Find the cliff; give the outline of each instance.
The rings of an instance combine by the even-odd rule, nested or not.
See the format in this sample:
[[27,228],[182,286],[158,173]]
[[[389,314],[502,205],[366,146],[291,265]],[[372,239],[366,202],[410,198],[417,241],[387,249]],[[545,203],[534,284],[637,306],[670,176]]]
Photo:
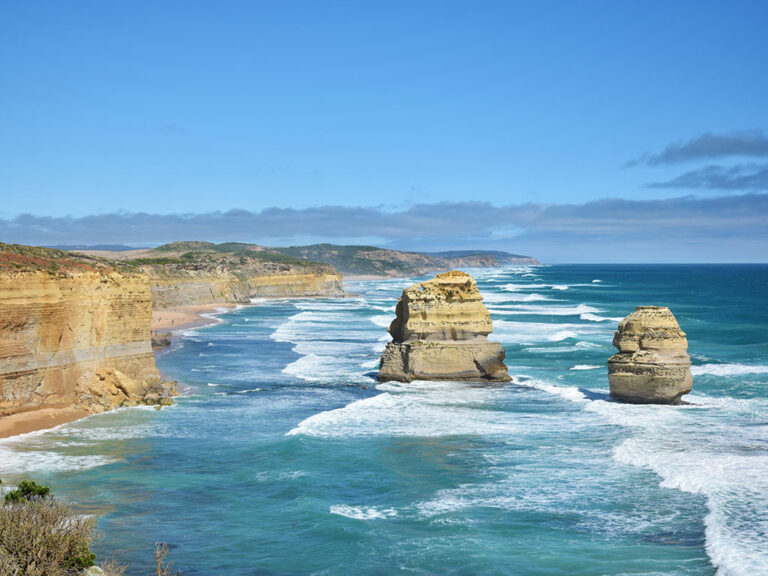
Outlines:
[[608,360],[610,394],[620,400],[633,403],[653,403],[678,404],[682,396],[692,390],[691,360],[687,352],[687,339],[668,307],[640,306],[620,322],[612,344],[620,351]]
[[219,303],[246,303],[255,297],[343,296],[342,277],[335,269],[324,264],[288,257],[256,245],[231,243],[217,245],[205,242],[176,242],[156,248],[115,253],[98,252],[119,260],[125,265],[143,271],[148,275],[154,307],[158,309],[189,305],[199,305]]
[[3,417],[40,408],[74,409],[86,413],[94,413],[120,406],[159,402],[173,390],[164,384],[156,367],[150,344],[151,294],[147,276],[100,260],[48,249],[0,244],[0,413]]
[[408,252],[385,249],[369,246],[343,246],[327,244],[319,244],[307,246],[299,246],[269,249],[291,257],[321,262],[333,266],[344,274],[387,276],[399,276],[420,275],[441,270],[448,270],[464,267],[493,267],[511,264],[519,264],[534,265],[539,263],[535,258],[498,251],[461,251],[430,253]]
[[396,308],[396,317],[389,327],[393,342],[388,343],[382,356],[378,378],[380,381],[395,380],[401,381],[426,380],[510,381],[504,361],[505,352],[501,345],[487,340],[492,328],[491,316],[482,302],[482,298],[472,277],[462,272],[453,271],[439,274],[431,280],[405,288]]

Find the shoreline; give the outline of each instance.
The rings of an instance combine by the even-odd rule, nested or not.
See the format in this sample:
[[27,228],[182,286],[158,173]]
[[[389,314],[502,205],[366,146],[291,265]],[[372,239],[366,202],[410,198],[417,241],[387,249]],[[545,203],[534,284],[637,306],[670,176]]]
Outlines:
[[[42,407],[30,409],[0,417],[0,439],[6,439],[30,433],[48,430],[83,419],[94,414],[86,410],[69,407]],[[237,304],[223,302],[214,304],[181,306],[168,309],[152,310],[151,335],[155,336],[159,333],[169,333],[209,325],[216,322],[215,318],[203,316],[205,314],[211,314],[228,311],[238,306]],[[153,350],[156,354],[159,350]]]
[[162,332],[171,332],[204,326],[216,322],[213,318],[207,317],[203,314],[213,314],[219,312],[226,312],[244,304],[238,304],[226,302],[196,305],[187,305],[153,310],[150,329],[153,337]]
[[92,415],[92,413],[85,410],[65,407],[59,408],[46,407],[13,414],[0,418],[0,440],[34,432],[52,429],[60,425],[70,423]]
[[[153,349],[153,354],[164,353],[173,348],[173,340],[178,332],[215,324],[218,320],[213,314],[223,314],[239,307],[253,305],[250,303],[217,302],[208,304],[185,305],[153,310],[150,328],[150,337],[169,336],[172,345]],[[30,409],[0,417],[0,440],[34,432],[49,430],[93,415],[90,411],[71,407],[42,407]],[[274,297],[275,300],[283,297]]]

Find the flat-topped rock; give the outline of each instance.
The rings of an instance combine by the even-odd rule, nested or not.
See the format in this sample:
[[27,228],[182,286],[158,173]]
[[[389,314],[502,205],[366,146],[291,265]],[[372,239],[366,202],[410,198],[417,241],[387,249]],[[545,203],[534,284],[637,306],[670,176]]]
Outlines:
[[619,400],[634,403],[678,404],[682,396],[692,390],[691,360],[687,352],[687,338],[668,307],[640,306],[620,322],[612,344],[620,351],[608,360],[610,394]]
[[483,304],[474,279],[466,273],[453,271],[439,274],[431,280],[405,288],[396,308],[396,317],[388,329],[393,339],[387,346],[382,356],[378,378],[381,381],[394,380],[401,381],[424,380],[510,381],[504,361],[505,353],[501,345],[486,339],[493,329],[490,314]]

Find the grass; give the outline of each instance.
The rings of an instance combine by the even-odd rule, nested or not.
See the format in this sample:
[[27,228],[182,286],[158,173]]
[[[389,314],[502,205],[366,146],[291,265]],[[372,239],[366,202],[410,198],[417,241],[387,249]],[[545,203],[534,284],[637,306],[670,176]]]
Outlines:
[[75,272],[112,271],[130,272],[134,270],[123,263],[95,257],[78,254],[50,248],[22,245],[0,243],[0,271],[16,272],[39,271],[57,274],[65,274]]

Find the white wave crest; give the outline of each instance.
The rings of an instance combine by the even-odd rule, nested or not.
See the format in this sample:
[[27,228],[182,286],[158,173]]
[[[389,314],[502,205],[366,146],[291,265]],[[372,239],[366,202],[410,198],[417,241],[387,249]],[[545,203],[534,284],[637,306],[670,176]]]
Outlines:
[[762,399],[713,398],[702,396],[690,396],[691,404],[682,406],[632,405],[600,399],[592,401],[577,389],[532,381],[528,385],[579,403],[588,411],[600,415],[613,424],[630,428],[634,434],[614,448],[613,458],[618,462],[651,470],[661,478],[660,486],[705,496],[709,512],[705,518],[706,551],[718,571],[718,576],[748,576],[765,573],[768,566],[768,547],[758,545],[768,532],[768,474],[768,431],[763,427],[745,427],[740,424],[743,418],[765,418],[768,413],[768,402]]
[[434,437],[461,435],[488,435],[513,434],[522,424],[512,413],[496,410],[487,410],[486,405],[504,397],[504,388],[476,387],[460,383],[446,382],[417,382],[407,384],[387,383],[377,386],[383,392],[372,397],[356,401],[338,409],[321,412],[302,421],[286,434],[328,437],[390,436]]
[[376,315],[378,316],[371,317],[370,321],[377,326],[385,328],[388,328],[394,318],[393,315]]
[[378,509],[374,507],[364,506],[359,507],[346,505],[331,505],[329,513],[357,520],[370,520],[391,518],[397,516],[397,511],[391,508],[383,509]]
[[527,344],[546,341],[555,342],[578,337],[584,330],[584,326],[576,324],[536,323],[532,322],[519,322],[503,320],[495,320],[493,324],[494,328],[493,337],[503,343],[516,343]]
[[619,322],[624,318],[618,317],[605,317],[590,313],[584,313],[580,315],[580,319],[588,321],[597,322],[604,322],[608,321],[613,322]]
[[23,474],[79,471],[109,464],[117,460],[107,456],[101,455],[76,456],[59,452],[43,450],[14,450],[13,444],[0,446],[0,474],[6,475],[11,474],[17,474],[23,471]]
[[743,375],[748,374],[768,374],[768,365],[751,365],[736,363],[730,363],[726,364],[707,364],[696,366],[691,366],[692,375],[704,375],[727,376]]

